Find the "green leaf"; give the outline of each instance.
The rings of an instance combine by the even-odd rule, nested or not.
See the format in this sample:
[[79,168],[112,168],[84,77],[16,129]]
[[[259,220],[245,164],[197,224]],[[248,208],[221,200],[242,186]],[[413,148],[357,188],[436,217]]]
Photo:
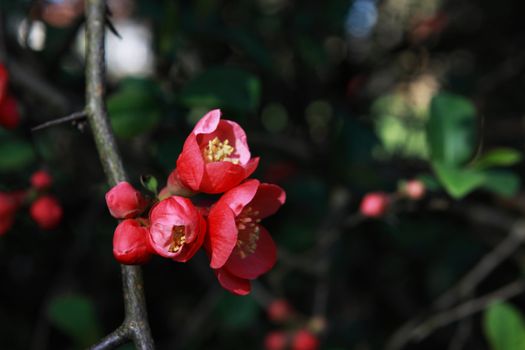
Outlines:
[[48,316],[51,323],[65,334],[72,338],[77,346],[83,348],[93,344],[100,338],[101,334],[99,324],[95,314],[95,309],[93,304],[90,299],[76,295],[58,297],[52,300],[48,308]]
[[492,150],[485,154],[475,161],[472,166],[478,169],[484,169],[492,167],[512,166],[513,165],[520,162],[522,159],[522,154],[518,151],[513,149],[507,148],[498,148]]
[[157,194],[158,188],[158,181],[154,176],[150,175],[142,175],[140,178],[141,183],[145,189],[155,194]]
[[0,171],[5,172],[17,171],[31,164],[35,157],[32,145],[25,141],[9,138],[7,139],[0,140]]
[[472,158],[476,149],[476,141],[477,133],[475,109],[470,101],[460,96],[448,93],[442,93],[432,98],[430,118],[427,127],[427,138],[432,161],[448,165],[460,165]]
[[458,168],[440,163],[437,162],[432,164],[437,177],[449,194],[456,199],[461,198],[485,183],[485,174],[481,171],[473,169],[467,169]]
[[260,100],[261,88],[259,79],[250,73],[242,70],[230,68],[213,68],[206,71],[189,82],[181,91],[180,100],[185,106],[190,107],[225,108],[230,108],[242,112],[248,112],[253,111],[258,107]]
[[152,81],[137,79],[129,79],[122,82],[119,90],[108,99],[108,110],[114,132],[119,138],[129,139],[151,130],[157,126],[161,118],[162,113],[160,93],[157,86]]
[[491,171],[485,171],[484,175],[485,179],[483,186],[483,188],[495,193],[506,197],[510,197],[516,194],[519,189],[520,185],[520,178],[514,173],[509,171],[497,170]]
[[525,324],[522,316],[517,309],[508,303],[500,302],[495,302],[488,307],[484,314],[483,324],[485,334],[491,346],[491,350],[521,350],[525,349]]

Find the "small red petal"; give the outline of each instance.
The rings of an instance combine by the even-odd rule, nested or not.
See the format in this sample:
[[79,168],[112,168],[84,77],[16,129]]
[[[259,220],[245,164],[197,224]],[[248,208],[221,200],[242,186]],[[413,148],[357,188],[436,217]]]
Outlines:
[[220,109],[216,109],[209,112],[200,119],[195,126],[192,132],[193,135],[202,134],[208,134],[214,132],[217,128],[219,124],[221,116],[221,112]]
[[229,162],[210,162],[205,165],[205,172],[200,189],[202,192],[214,194],[226,192],[236,186],[246,178],[246,173],[243,166]]
[[249,280],[240,278],[232,275],[223,269],[218,269],[220,270],[216,270],[216,273],[218,280],[222,287],[231,292],[238,295],[248,295],[251,291],[251,284]]
[[262,219],[274,214],[286,201],[286,194],[284,190],[280,187],[273,184],[261,183],[250,205],[254,210],[259,211],[257,217]]
[[209,231],[208,238],[209,242],[207,245],[210,251],[211,255],[210,267],[216,269],[222,267],[226,262],[230,256],[234,248],[237,241],[237,229],[235,221],[235,216],[231,209],[224,203],[217,203],[210,211],[208,218]]
[[240,185],[232,189],[227,192],[219,199],[218,203],[224,203],[230,207],[237,217],[242,211],[253,199],[257,192],[259,185],[259,181],[255,179],[251,179],[246,181]]
[[255,251],[242,258],[238,251],[238,247],[237,246],[224,266],[224,269],[228,270],[231,274],[244,279],[254,279],[267,272],[273,267],[276,261],[276,246],[267,230],[261,226],[259,226],[259,237]]
[[181,153],[177,161],[177,167],[170,177],[174,176],[193,191],[199,191],[204,174],[204,166],[205,166],[202,153],[198,145],[194,134],[190,134],[186,140]]

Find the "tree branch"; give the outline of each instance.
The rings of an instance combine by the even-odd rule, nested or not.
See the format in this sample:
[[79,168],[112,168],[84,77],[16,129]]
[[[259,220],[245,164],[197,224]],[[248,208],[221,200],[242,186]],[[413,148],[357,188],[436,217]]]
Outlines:
[[[106,5],[104,0],[89,0],[85,2],[87,47],[86,52],[86,110],[88,119],[108,182],[112,186],[127,179],[120,156],[118,153],[113,133],[110,127],[104,102],[105,86],[104,38],[105,30],[105,15]],[[125,318],[121,327],[97,344],[91,349],[110,349],[129,340],[133,341],[138,350],[151,350],[155,348],[148,323],[142,276],[140,267],[121,265],[123,284],[123,292],[125,308]]]

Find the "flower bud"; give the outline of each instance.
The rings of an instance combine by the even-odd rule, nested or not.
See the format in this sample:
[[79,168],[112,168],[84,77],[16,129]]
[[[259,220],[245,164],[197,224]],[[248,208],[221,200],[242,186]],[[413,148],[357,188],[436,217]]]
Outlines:
[[60,222],[62,218],[63,214],[62,208],[60,204],[57,199],[51,196],[42,196],[33,202],[30,208],[30,215],[40,228],[47,230],[56,228]]
[[119,219],[124,219],[136,217],[144,210],[147,205],[147,202],[140,192],[135,189],[127,182],[120,182],[108,191],[105,197],[108,208],[113,217]]
[[383,216],[388,208],[389,202],[388,196],[384,193],[380,192],[367,193],[360,204],[360,211],[363,216],[376,218]]
[[113,253],[117,261],[122,264],[131,265],[142,264],[148,261],[151,256],[151,251],[147,237],[148,233],[148,229],[140,224],[137,220],[130,219],[126,219],[119,224],[115,230],[113,240]]
[[418,200],[424,197],[426,189],[425,190],[425,185],[419,180],[411,180],[407,182],[406,183],[404,187],[404,192],[408,198],[412,199],[413,200]]
[[292,350],[315,350],[319,348],[319,341],[315,335],[308,331],[303,329],[296,332],[292,339]]
[[31,177],[30,181],[32,187],[39,190],[43,190],[47,189],[51,186],[52,182],[52,178],[51,177],[46,171],[42,170],[38,171],[36,171]]

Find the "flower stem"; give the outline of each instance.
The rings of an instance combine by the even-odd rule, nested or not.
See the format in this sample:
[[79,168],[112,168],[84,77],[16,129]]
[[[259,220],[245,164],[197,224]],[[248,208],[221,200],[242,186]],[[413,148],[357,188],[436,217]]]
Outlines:
[[[106,11],[106,4],[104,0],[87,0],[85,4],[86,18],[86,39],[87,43],[86,58],[86,111],[88,121],[91,127],[100,159],[110,186],[126,180],[126,175],[108,119],[104,100],[105,90],[105,65],[104,42]],[[121,265],[123,284],[123,293],[125,308],[125,319],[121,326],[98,344],[92,349],[111,349],[128,341],[132,341],[138,350],[151,350],[155,348],[148,322],[141,269],[139,266],[129,266]]]

